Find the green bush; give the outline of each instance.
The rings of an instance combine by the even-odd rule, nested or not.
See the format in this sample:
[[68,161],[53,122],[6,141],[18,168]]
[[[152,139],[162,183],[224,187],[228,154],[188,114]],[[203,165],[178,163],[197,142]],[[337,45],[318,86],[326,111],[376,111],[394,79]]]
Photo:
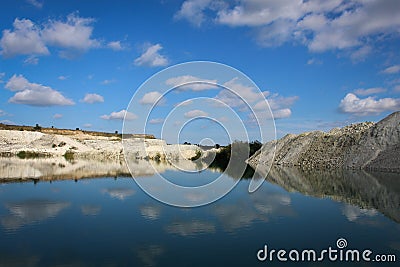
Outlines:
[[161,154],[160,153],[156,153],[156,156],[154,158],[155,161],[161,161]]
[[197,150],[196,153],[197,154],[190,159],[193,161],[194,161],[198,159],[202,156],[202,154],[200,150]]
[[65,152],[64,157],[66,160],[70,161],[74,160],[74,152],[69,150]]
[[[211,168],[215,168],[224,171],[227,169],[229,162],[232,161],[231,165],[230,170],[227,170],[233,177],[236,172],[237,173],[241,171],[245,165],[245,161],[261,148],[262,144],[258,140],[248,143],[249,142],[236,141],[229,145],[221,148],[215,155],[214,159],[210,165]],[[246,165],[244,175],[243,173],[243,178],[249,177],[254,170],[250,167]],[[210,159],[204,158],[205,162],[210,162],[211,158]]]

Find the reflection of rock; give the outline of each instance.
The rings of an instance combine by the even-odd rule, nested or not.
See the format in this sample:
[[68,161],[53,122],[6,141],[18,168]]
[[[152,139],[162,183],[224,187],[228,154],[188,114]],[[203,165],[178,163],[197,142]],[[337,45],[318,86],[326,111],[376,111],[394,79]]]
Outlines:
[[98,215],[101,210],[101,206],[95,205],[82,205],[81,207],[81,211],[83,215],[87,215],[92,216]]
[[136,192],[132,189],[128,188],[106,188],[108,189],[104,189],[103,192],[109,194],[112,198],[116,198],[120,200],[123,200],[134,194]]
[[11,203],[5,204],[6,208],[10,211],[10,215],[5,217],[1,218],[1,222],[4,227],[8,229],[16,229],[24,225],[29,224],[36,223],[56,216],[56,215],[71,204],[68,202],[62,202],[43,200],[27,200],[21,202]]
[[145,266],[156,266],[158,262],[158,258],[164,253],[164,249],[162,246],[156,245],[147,245],[149,246],[144,246],[137,249],[136,253],[138,257],[142,262]]
[[[100,177],[131,176],[130,169],[134,177],[151,176],[157,172],[162,173],[168,170],[177,170],[173,165],[163,161],[158,162],[149,160],[133,160],[129,161],[129,170],[127,167],[125,161],[114,160],[101,161],[82,159],[68,161],[64,158],[42,158],[32,159],[4,158],[0,158],[0,182],[5,181],[16,181],[32,179],[45,180],[53,180],[76,179],[96,177]],[[191,161],[187,160],[179,161],[179,166],[187,170],[195,170],[199,167]]]
[[165,227],[166,232],[171,234],[175,234],[183,236],[190,236],[207,233],[214,233],[215,231],[215,225],[209,222],[203,221],[194,220],[190,221],[177,221]]
[[126,167],[125,162],[121,161],[105,161],[83,160],[68,161],[64,158],[47,158],[29,159],[7,158],[0,158],[0,173],[1,181],[6,181],[30,179],[52,180],[75,179],[108,176],[126,176],[130,175],[129,171]]
[[280,186],[289,191],[297,191],[303,194],[319,197],[329,197],[336,200],[358,206],[363,209],[375,209],[396,221],[400,223],[400,185],[398,181],[398,174],[388,173],[368,173],[364,171],[354,171],[338,169],[329,171],[325,170],[304,171],[298,168],[280,167],[273,167],[267,176],[267,180]]
[[159,205],[147,205],[145,206],[141,206],[140,209],[141,215],[145,218],[151,220],[156,220],[160,217],[161,211],[161,209]]

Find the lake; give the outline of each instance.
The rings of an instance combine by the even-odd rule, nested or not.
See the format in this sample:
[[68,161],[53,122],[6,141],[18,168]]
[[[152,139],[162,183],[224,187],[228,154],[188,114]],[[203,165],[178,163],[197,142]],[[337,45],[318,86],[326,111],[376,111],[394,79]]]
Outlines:
[[[2,182],[0,186],[0,266],[208,266],[390,266],[398,266],[400,254],[400,175],[387,173],[370,173],[358,171],[312,171],[306,172],[291,168],[274,168],[260,189],[253,193],[247,193],[250,180],[242,179],[230,193],[214,203],[199,208],[179,208],[166,205],[154,200],[142,191],[132,178],[128,177],[123,165],[113,164],[100,163],[97,167],[91,164],[27,160],[14,160],[4,159],[0,161]],[[262,262],[257,259],[257,253],[267,245],[269,250],[274,249],[297,250],[312,249],[320,251],[329,247],[337,249],[337,241],[340,237],[347,241],[347,248],[363,250],[368,249],[375,254],[395,255],[398,263],[360,262],[332,262],[327,259],[322,262],[283,263],[276,258]],[[159,169],[172,181],[183,184],[203,184],[212,180],[219,174],[214,169],[192,173],[180,172],[161,164]],[[138,162],[136,179],[155,179],[155,175]],[[228,184],[237,179],[225,174],[223,178]],[[84,171],[82,166],[93,166]]]

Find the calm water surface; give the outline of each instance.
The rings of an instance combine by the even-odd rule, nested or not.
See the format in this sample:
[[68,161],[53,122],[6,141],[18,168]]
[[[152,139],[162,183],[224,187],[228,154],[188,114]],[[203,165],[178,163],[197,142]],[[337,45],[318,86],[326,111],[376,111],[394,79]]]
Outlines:
[[[0,184],[0,266],[244,266],[399,266],[400,252],[400,175],[391,174],[354,172],[318,172],[304,173],[294,169],[275,169],[259,190],[252,194],[246,192],[250,181],[242,179],[234,190],[215,203],[199,208],[175,208],[160,203],[147,196],[137,185],[131,177],[109,177],[75,180],[27,182],[9,182]],[[266,244],[272,249],[311,249],[320,250],[330,247],[336,248],[337,238],[346,238],[349,249],[371,249],[375,253],[397,255],[398,263],[333,263],[329,262],[299,263],[259,262],[256,257],[256,252]],[[165,175],[175,182],[185,185],[207,183],[218,174],[208,170],[199,173],[183,173],[165,169]],[[135,179],[155,179],[150,175]],[[226,182],[232,182],[233,177],[225,176]]]

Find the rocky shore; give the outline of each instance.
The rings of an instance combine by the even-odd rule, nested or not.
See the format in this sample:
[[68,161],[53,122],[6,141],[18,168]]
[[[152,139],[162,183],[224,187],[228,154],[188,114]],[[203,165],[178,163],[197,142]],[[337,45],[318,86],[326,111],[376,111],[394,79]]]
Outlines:
[[133,135],[123,139],[119,136],[115,134],[91,134],[80,131],[70,131],[64,134],[49,133],[38,131],[32,131],[24,130],[0,130],[0,156],[5,157],[10,157],[17,156],[21,158],[52,157],[64,157],[68,159],[114,160],[120,160],[127,156],[136,159],[172,159],[176,160],[183,159],[187,160],[193,158],[200,150],[199,146],[191,145],[167,145],[164,140]]
[[263,145],[263,147],[247,160],[248,164],[254,168],[260,168],[274,165],[289,166],[295,166],[305,169],[333,169],[337,168],[356,169],[364,169],[380,171],[400,172],[400,112],[395,112],[380,121],[376,123],[368,122],[350,125],[342,128],[335,128],[328,132],[316,131],[304,133],[297,135],[293,134],[289,134],[280,139],[269,142]]

